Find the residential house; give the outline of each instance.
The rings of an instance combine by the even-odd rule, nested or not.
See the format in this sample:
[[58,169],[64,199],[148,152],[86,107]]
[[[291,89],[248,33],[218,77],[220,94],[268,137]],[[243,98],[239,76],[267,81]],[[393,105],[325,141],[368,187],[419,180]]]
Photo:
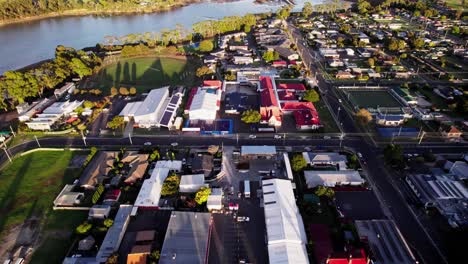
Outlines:
[[442,127],[441,126],[440,131],[443,137],[450,140],[456,140],[460,139],[463,133],[457,128],[455,126],[451,125],[452,126]]
[[275,47],[274,50],[279,53],[280,57],[284,59],[286,59],[290,61],[294,60],[298,60],[299,59],[299,55],[291,50],[291,49],[283,47]]
[[352,79],[356,77],[351,73],[347,71],[338,71],[335,76],[336,79]]

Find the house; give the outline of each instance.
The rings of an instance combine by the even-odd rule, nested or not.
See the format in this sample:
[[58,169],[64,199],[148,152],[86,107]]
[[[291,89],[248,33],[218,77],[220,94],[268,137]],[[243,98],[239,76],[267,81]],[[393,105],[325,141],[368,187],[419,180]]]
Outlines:
[[318,186],[334,187],[343,185],[360,186],[365,182],[363,178],[360,175],[358,171],[350,170],[342,170],[338,171],[304,171],[304,175],[308,188],[314,188]]
[[371,53],[368,49],[362,48],[358,48],[357,50],[361,57],[367,58],[371,57],[372,54]]
[[332,60],[328,60],[327,62],[330,67],[342,67],[344,66],[344,62],[340,60],[334,59]]
[[295,119],[296,125],[297,130],[307,130],[311,129],[313,130],[317,129],[321,127],[320,119],[319,118],[318,113],[314,106],[312,102],[285,102],[281,104],[281,109],[283,113],[292,113]]
[[161,251],[159,262],[160,264],[177,263],[185,263],[202,264],[207,263],[208,254],[211,217],[211,213],[190,212],[172,211],[167,229]]
[[208,184],[205,184],[205,175],[203,174],[193,174],[191,175],[182,175],[180,181],[179,188],[179,192],[184,193],[192,193],[196,192],[201,189],[200,188],[204,187],[208,187]]
[[105,151],[99,151],[94,157],[91,161],[86,167],[84,171],[78,180],[79,184],[82,188],[89,189],[94,189],[96,185],[103,182],[108,173],[112,170],[115,160],[117,156],[117,152]]
[[371,43],[370,42],[370,38],[365,34],[366,33],[360,32],[358,37],[359,41],[361,41],[367,44]]
[[256,159],[260,158],[265,159],[271,159],[276,156],[277,152],[275,146],[242,146],[241,149],[241,155],[243,158],[252,159]]
[[346,48],[345,50],[347,55],[350,56],[354,56],[355,54],[354,50],[350,48]]
[[260,79],[261,87],[262,91],[260,93],[261,98],[260,113],[262,118],[260,123],[265,124],[276,127],[281,126],[282,122],[281,114],[281,110],[273,87],[274,83],[271,76],[261,76]]
[[[375,263],[398,264],[414,264],[418,263],[416,259],[408,245],[408,243],[404,238],[395,223],[391,220],[357,220],[355,223],[356,229],[361,241],[364,241],[368,246],[373,254],[372,262]],[[384,254],[380,252],[388,252]]]
[[289,263],[304,264],[309,263],[307,251],[305,245],[307,241],[304,225],[298,208],[296,202],[291,181],[280,179],[270,179],[261,181],[264,204],[265,223],[267,234],[267,243],[269,263],[276,264]]
[[340,55],[338,53],[336,49],[319,48],[319,53],[325,58],[335,59],[339,59]]
[[67,82],[65,85],[58,89],[56,89],[54,90],[54,94],[56,99],[60,99],[65,93],[72,94],[75,89],[75,84],[71,82]]
[[319,152],[315,153],[311,152],[303,152],[302,155],[307,163],[308,164],[312,166],[339,166],[341,170],[342,169],[346,169],[346,167],[347,157],[338,153],[332,152]]
[[434,92],[435,93],[446,100],[454,100],[453,93],[452,89],[445,87],[440,87],[442,88],[437,88],[433,90]]
[[355,76],[349,72],[347,71],[339,71],[335,74],[335,78],[338,79],[351,79],[355,78]]
[[240,56],[233,56],[233,63],[237,65],[243,65],[252,64],[254,61],[252,57]]
[[223,208],[222,199],[223,195],[223,191],[222,188],[211,188],[211,193],[208,197],[207,202],[207,208],[209,211],[216,210],[220,210]]
[[291,49],[283,47],[279,46],[281,47],[275,47],[274,50],[279,53],[280,57],[284,59],[286,59],[290,61],[293,60],[297,60],[299,59],[299,55],[291,50]]
[[140,264],[147,263],[147,258],[150,254],[151,253],[152,245],[150,244],[145,244],[143,245],[135,245],[131,248],[130,253],[126,256],[127,262],[125,263],[130,264]]
[[163,184],[165,180],[169,174],[169,168],[158,168],[153,170],[150,178],[145,180],[142,185],[139,192],[134,205],[136,207],[140,207],[148,209],[159,209],[159,202],[161,194]]
[[229,45],[229,49],[230,51],[234,51],[241,50],[248,51],[249,49],[248,45]]
[[452,125],[453,126],[442,127],[441,126],[440,131],[443,137],[444,137],[451,140],[460,139],[461,135],[463,134],[459,129]]

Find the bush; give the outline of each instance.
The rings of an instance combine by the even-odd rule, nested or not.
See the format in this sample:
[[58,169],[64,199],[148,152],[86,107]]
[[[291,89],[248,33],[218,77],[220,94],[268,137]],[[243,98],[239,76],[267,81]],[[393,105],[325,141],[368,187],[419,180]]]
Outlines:
[[92,224],[85,221],[76,228],[76,233],[80,235],[85,235],[89,233],[93,226]]
[[204,52],[209,52],[213,50],[214,46],[213,42],[210,40],[203,40],[202,42],[201,40],[199,47],[199,51]]
[[302,155],[303,154],[295,154],[292,160],[292,169],[297,172],[303,169],[307,166],[307,162],[306,161]]
[[170,175],[172,176],[168,176],[164,182],[162,187],[161,194],[163,196],[167,196],[176,194],[178,191],[179,186],[180,182],[180,177],[176,175]]
[[92,197],[92,204],[96,204],[98,200],[99,200],[102,195],[104,191],[104,186],[101,184],[100,184],[94,193]]

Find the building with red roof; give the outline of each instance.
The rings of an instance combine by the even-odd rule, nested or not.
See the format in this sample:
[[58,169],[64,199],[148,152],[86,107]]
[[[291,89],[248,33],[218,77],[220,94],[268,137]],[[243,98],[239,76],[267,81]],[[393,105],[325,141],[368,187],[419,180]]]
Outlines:
[[305,85],[301,83],[279,83],[279,85],[277,85],[277,89],[281,89],[295,91],[305,91],[306,89]]
[[342,252],[332,253],[328,258],[326,262],[326,264],[367,264],[368,260],[365,253],[363,249],[355,249],[357,250],[353,250],[346,252]]
[[261,123],[270,125],[271,126],[281,126],[282,123],[281,112],[279,105],[273,86],[273,82],[271,76],[261,76],[260,81],[262,90],[260,93],[261,104],[260,111],[261,117],[262,115]]
[[279,90],[278,92],[277,90],[278,98],[281,101],[297,101],[296,93],[294,91],[286,90]]
[[282,60],[278,61],[273,61],[273,62],[272,66],[275,67],[287,67],[287,62]]
[[296,122],[296,128],[299,130],[311,130],[318,129],[321,125],[318,113],[315,108],[312,102],[285,102],[280,104],[283,112],[288,113],[288,112],[293,114]]
[[333,252],[333,248],[329,229],[327,225],[323,224],[309,224],[309,234],[314,244],[314,255],[317,263],[321,264],[325,262],[329,256]]
[[222,82],[219,80],[205,80],[204,82],[203,80],[203,85],[201,86],[206,87],[216,87],[217,89],[221,89],[222,87]]

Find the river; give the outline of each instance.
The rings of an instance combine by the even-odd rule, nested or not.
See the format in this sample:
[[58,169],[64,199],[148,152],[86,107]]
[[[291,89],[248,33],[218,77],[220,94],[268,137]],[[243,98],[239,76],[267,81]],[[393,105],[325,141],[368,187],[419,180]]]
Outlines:
[[[227,16],[274,11],[283,3],[279,2],[264,4],[257,4],[252,0],[241,0],[232,2],[205,2],[190,5],[170,11],[160,13],[107,16],[100,16],[58,17],[8,25],[0,27],[0,74],[6,71],[20,68],[53,57],[55,48],[58,45],[73,47],[78,49],[95,45],[97,43],[104,43],[104,36],[123,36],[131,33],[158,32],[165,28],[174,28],[177,22],[190,29],[192,24],[207,19],[217,19]],[[296,0],[295,10],[300,10],[304,2],[303,0]],[[319,3],[323,0],[309,0],[313,3]]]

